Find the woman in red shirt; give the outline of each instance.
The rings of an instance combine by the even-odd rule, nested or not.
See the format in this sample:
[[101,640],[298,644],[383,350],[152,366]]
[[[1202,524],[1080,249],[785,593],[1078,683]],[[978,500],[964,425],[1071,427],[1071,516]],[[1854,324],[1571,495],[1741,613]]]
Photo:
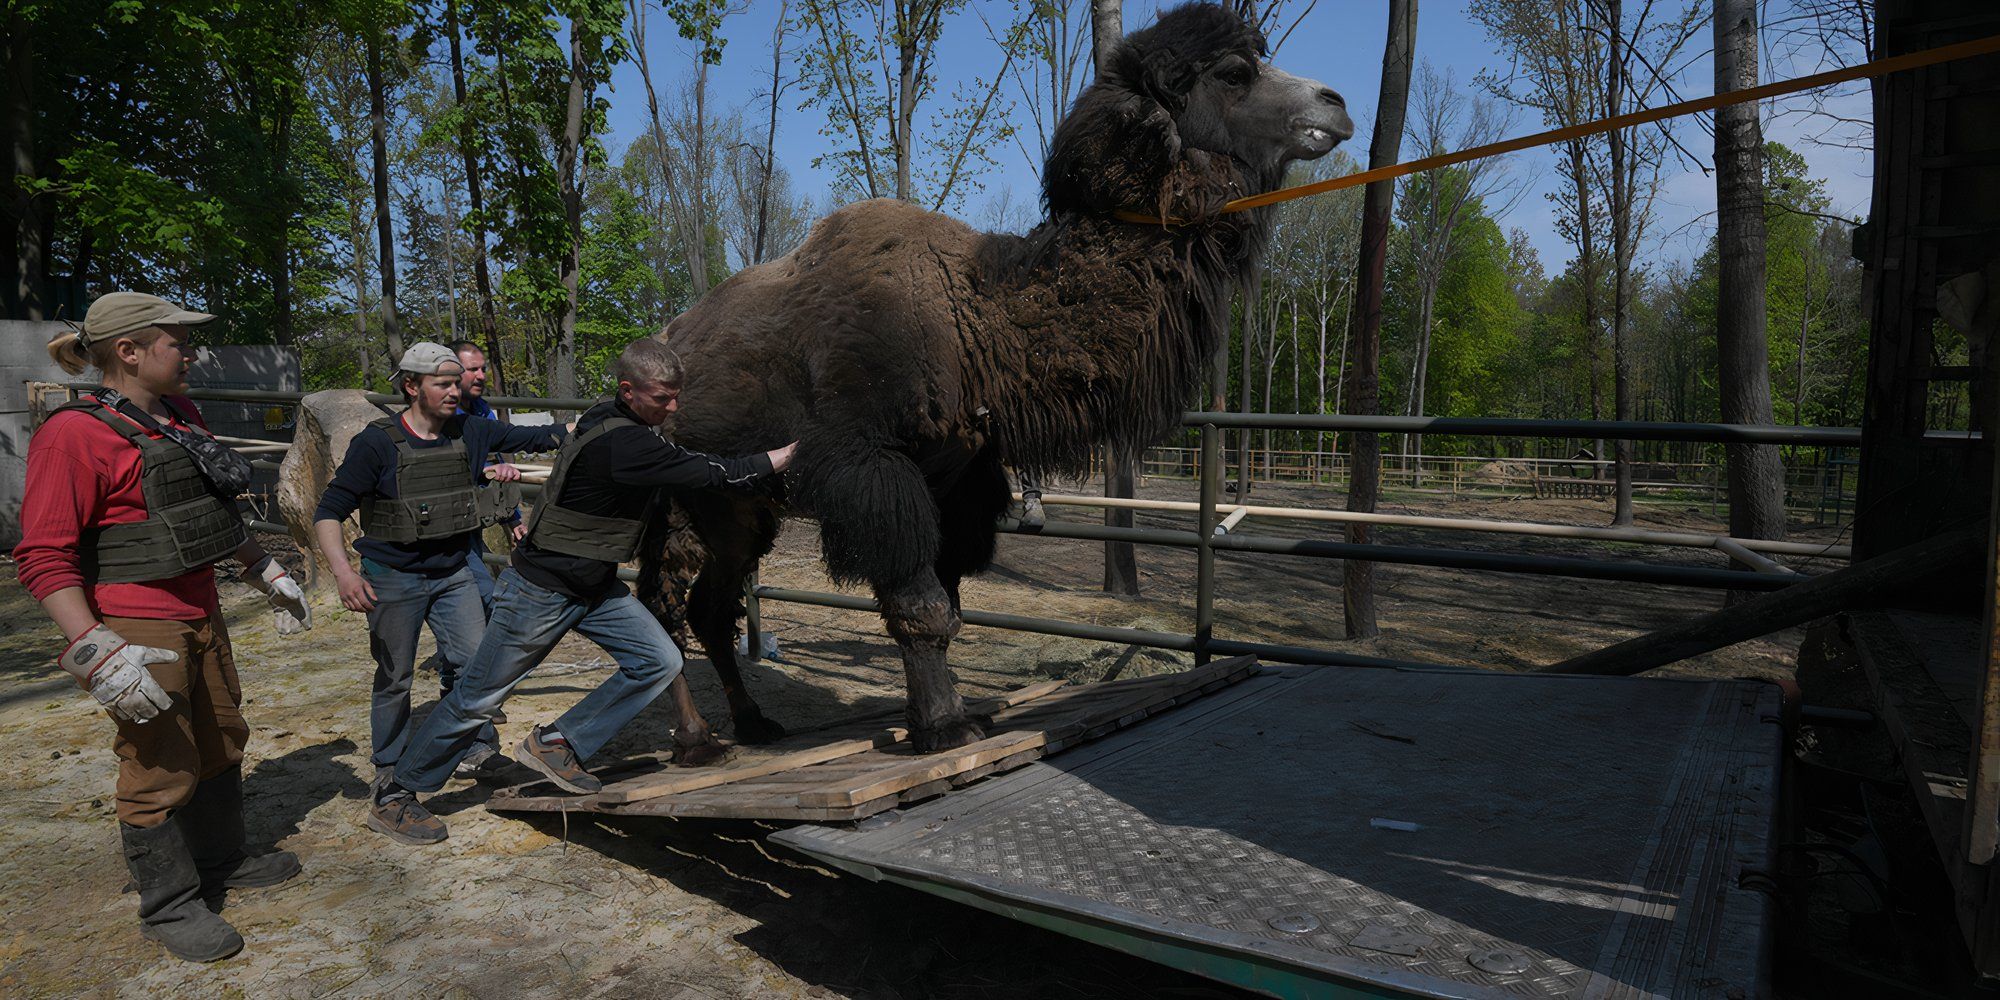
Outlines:
[[36,431],[29,450],[16,571],[69,641],[58,661],[113,716],[120,767],[115,801],[125,857],[139,894],[141,931],[183,959],[212,962],[241,949],[242,938],[202,901],[229,888],[275,885],[299,873],[298,859],[288,852],[245,853],[240,764],[248,729],[238,709],[241,692],[219,606],[212,562],[232,557],[248,568],[243,579],[267,594],[284,628],[311,627],[301,588],[245,532],[233,502],[249,467],[212,439],[186,393],[186,370],[196,357],[191,328],[215,318],[139,293],[113,292],[94,301],[82,326],[52,339],[48,353],[71,375],[98,368],[105,389],[59,409]]

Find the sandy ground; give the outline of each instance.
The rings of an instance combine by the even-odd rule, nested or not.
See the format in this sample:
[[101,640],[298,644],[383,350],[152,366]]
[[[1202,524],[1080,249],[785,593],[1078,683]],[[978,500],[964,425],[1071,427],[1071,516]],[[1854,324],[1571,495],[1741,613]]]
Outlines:
[[[762,824],[492,815],[479,806],[488,788],[456,781],[433,804],[453,831],[446,844],[424,849],[396,846],[363,827],[369,664],[363,620],[322,597],[317,628],[303,637],[279,638],[255,593],[233,584],[223,593],[253,731],[245,767],[251,839],[300,853],[307,873],[284,887],[229,895],[223,912],[250,942],[241,956],[209,967],[177,962],[137,934],[110,806],[114,769],[107,721],[51,664],[57,633],[7,573],[0,597],[0,799],[6,841],[0,859],[0,995],[406,996],[909,997],[1235,997],[1212,983],[930,897],[829,872],[761,842]],[[1222,554],[1219,568],[1218,635],[1509,670],[1545,663],[1719,607],[1719,593],[1686,589],[1419,568],[1381,567],[1381,638],[1344,644],[1336,563],[1308,559]],[[994,571],[965,585],[967,607],[1182,632],[1192,628],[1193,553],[1142,548],[1143,598],[1098,594],[1099,544],[1008,536]],[[901,667],[872,615],[767,602],[764,614],[783,661],[750,667],[751,684],[771,716],[795,727],[897,703]],[[968,627],[952,653],[967,695],[990,694],[1056,675],[1080,681],[1177,669],[1187,656]],[[510,703],[502,737],[514,742],[593,686],[607,662],[594,646],[571,639]],[[1382,540],[1722,566],[1718,553],[1388,528]],[[1508,519],[1607,523],[1608,506],[1588,501],[1424,499],[1385,503],[1383,509]],[[1789,674],[1798,635],[1782,634],[1683,664],[1675,672],[1722,676]],[[762,572],[765,583],[827,590],[810,525],[792,524]],[[606,758],[661,748],[669,721],[656,705],[607,751]],[[1716,530],[1704,509],[1642,507],[1642,525]],[[1336,506],[1339,497],[1320,490],[1260,487],[1258,503]],[[1332,526],[1251,521],[1244,531],[1335,537]],[[697,696],[723,716],[711,671],[699,660],[690,665]],[[1144,496],[1191,500],[1191,483],[1151,479]],[[1186,525],[1191,517],[1142,515],[1142,526]],[[1799,538],[1843,541],[1832,529],[1800,529]],[[1092,510],[1051,508],[1058,519],[1094,518]]]

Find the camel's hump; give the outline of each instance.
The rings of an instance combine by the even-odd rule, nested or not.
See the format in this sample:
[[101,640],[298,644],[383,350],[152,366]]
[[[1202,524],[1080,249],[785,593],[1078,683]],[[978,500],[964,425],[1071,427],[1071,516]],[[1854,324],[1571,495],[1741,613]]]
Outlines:
[[855,202],[830,213],[815,224],[807,238],[793,254],[802,266],[817,266],[833,256],[895,254],[913,245],[956,246],[969,241],[979,235],[972,228],[953,218],[898,199],[879,198]]

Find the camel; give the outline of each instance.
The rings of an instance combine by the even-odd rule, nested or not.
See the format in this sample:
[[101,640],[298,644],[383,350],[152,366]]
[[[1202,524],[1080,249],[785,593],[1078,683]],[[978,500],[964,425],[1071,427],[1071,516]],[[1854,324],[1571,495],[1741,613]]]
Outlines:
[[[1268,212],[1217,213],[1227,200],[1277,187],[1289,162],[1322,157],[1354,131],[1341,97],[1328,87],[1269,66],[1261,33],[1223,5],[1191,3],[1163,13],[1153,25],[1128,35],[1056,129],[1043,172],[1044,221],[1026,236],[986,233],[898,200],[864,200],[827,215],[791,255],[738,272],[660,332],[686,366],[680,413],[666,429],[680,445],[713,453],[744,454],[799,440],[797,459],[779,487],[753,497],[708,493],[675,498],[642,549],[640,594],[672,632],[692,631],[722,678],[738,742],[765,743],[785,735],[745,688],[734,650],[744,582],[774,542],[783,514],[817,518],[825,567],[835,581],[870,586],[905,667],[911,743],[925,754],[983,739],[982,720],[968,716],[946,661],[959,625],[959,581],[992,561],[998,519],[1011,501],[1004,465],[1038,478],[1087,470],[1095,447],[1134,451],[1171,432],[1226,332],[1232,288],[1255,266],[1270,231]],[[681,680],[675,689],[683,764],[713,759],[720,750]],[[1171,222],[1121,222],[1120,209]]]

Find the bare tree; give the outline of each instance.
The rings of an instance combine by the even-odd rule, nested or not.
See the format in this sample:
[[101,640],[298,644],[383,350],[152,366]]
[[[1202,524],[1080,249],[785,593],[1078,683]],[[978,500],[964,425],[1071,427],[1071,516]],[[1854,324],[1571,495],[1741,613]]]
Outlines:
[[373,168],[372,174],[379,262],[381,323],[387,339],[390,359],[401,358],[404,348],[395,302],[395,264],[394,239],[391,218],[386,140],[386,85],[381,55],[383,28],[379,23],[369,23],[366,47]]
[[[1507,174],[1505,157],[1489,157],[1426,174],[1405,184],[1401,212],[1409,252],[1417,315],[1409,385],[1408,416],[1423,416],[1438,289],[1463,235],[1461,225],[1482,209],[1493,215],[1505,214],[1521,185]],[[1511,124],[1510,116],[1490,99],[1477,93],[1462,93],[1450,73],[1440,73],[1426,62],[1419,71],[1414,95],[1415,113],[1407,137],[1424,157],[1498,141]],[[1404,455],[1421,455],[1422,435],[1404,435]],[[1413,485],[1421,478],[1421,459],[1413,457]]]
[[[1110,58],[1122,36],[1122,0],[1091,0],[1092,44],[1093,64],[1100,77],[1110,70]],[[1110,593],[1137,595],[1140,589],[1134,546],[1128,542],[1107,541],[1105,545],[1102,589]],[[1136,495],[1136,481],[1140,455],[1136,452],[1115,452],[1106,448],[1105,497],[1130,499]],[[1106,508],[1104,519],[1107,526],[1130,528],[1134,523],[1130,509]]]
[[961,0],[798,0],[797,22],[806,43],[800,55],[800,77],[810,87],[806,105],[821,107],[828,119],[820,132],[837,145],[813,162],[837,168],[840,187],[858,195],[920,201],[937,210],[959,205],[993,163],[990,146],[1011,136],[1012,127],[996,98],[1015,54],[1009,48],[1002,69],[989,81],[977,81],[955,93],[948,105],[933,110],[922,132],[931,138],[920,147],[917,143],[919,111],[935,87],[937,44],[946,18],[967,4]]
[[[1509,73],[1485,77],[1486,88],[1501,98],[1538,111],[1549,127],[1571,127],[1603,117],[1602,90],[1593,83],[1604,62],[1602,33],[1586,31],[1585,0],[1472,0],[1468,13],[1513,54]],[[1557,229],[1577,251],[1573,268],[1584,349],[1591,419],[1602,419],[1601,303],[1603,207],[1595,191],[1595,179],[1600,170],[1601,141],[1575,137],[1558,145],[1557,165],[1566,189],[1548,195],[1557,210]],[[1602,455],[1605,449],[1600,439],[1593,454]]]
[[362,155],[373,145],[369,87],[364,63],[351,48],[343,44],[326,44],[315,48],[307,93],[318,116],[331,125],[330,141],[341,182],[348,242],[347,275],[353,287],[353,343],[358,372],[362,385],[373,384],[379,353],[371,338],[368,320],[371,295],[371,263],[374,236],[370,226],[372,193]]
[[764,261],[769,246],[767,238],[775,161],[775,141],[778,125],[780,98],[792,82],[783,76],[786,31],[789,25],[789,0],[781,0],[779,12],[774,24],[771,44],[772,62],[769,80],[767,130],[761,158],[761,176],[757,191],[757,218],[750,261],[754,264]]
[[[1384,278],[1394,181],[1380,181],[1366,186],[1357,272],[1361,324],[1353,372],[1352,411],[1372,415],[1379,410],[1379,357]],[[1390,0],[1387,34],[1369,164],[1370,168],[1392,166],[1399,158],[1410,89],[1417,26],[1418,0]],[[1345,633],[1349,639],[1373,637],[1379,633],[1374,590],[1374,563],[1355,559],[1343,560]],[[1356,432],[1351,450],[1352,465],[1346,510],[1372,514],[1378,501],[1380,485],[1380,441],[1376,433]],[[1371,526],[1365,523],[1350,523],[1345,530],[1349,543],[1366,544],[1372,540]]]
[[1015,92],[1027,110],[1035,144],[1031,150],[1027,144],[1027,130],[1016,129],[1012,135],[1030,170],[1038,178],[1056,125],[1070,107],[1083,82],[1083,54],[1094,46],[1097,38],[1122,38],[1122,0],[1012,0],[1015,16],[1004,35],[995,31],[981,7],[974,7],[994,44],[1006,52],[1022,51],[1030,55],[1006,61],[1005,77],[1015,82]]
[[[1715,155],[1717,199],[1717,351],[1721,416],[1725,423],[1769,424],[1773,421],[1769,377],[1766,308],[1766,236],[1762,130],[1755,104],[1737,104],[1716,110]],[[1744,538],[1781,539],[1785,533],[1782,468],[1776,446],[1731,444],[1726,447],[1731,535]],[[1757,0],[1717,0],[1713,23],[1716,92],[1723,93],[1756,86],[1758,74]]]
[[487,250],[487,234],[479,158],[482,146],[476,135],[472,113],[468,107],[466,77],[461,51],[461,42],[456,0],[445,0],[445,27],[448,40],[454,99],[459,111],[458,145],[462,160],[473,238],[474,285],[478,300],[481,342],[485,344],[491,390],[496,395],[504,393],[506,369],[499,339]]
[[713,121],[707,109],[709,68],[721,57],[719,48],[705,46],[672,114],[663,116],[647,50],[647,3],[643,0],[627,0],[629,41],[647,97],[650,128],[670,211],[697,298],[709,289],[709,223],[715,202],[718,153]]
[[[614,42],[607,51],[602,25],[607,21],[596,15],[604,12],[577,11],[569,20],[569,69],[563,128],[556,151],[557,178],[567,238],[557,274],[565,297],[550,361],[550,395],[557,397],[574,397],[577,392],[576,365],[576,326],[578,317],[581,252],[583,241],[583,173],[591,128],[602,116],[594,106],[601,64],[615,60],[622,47]],[[615,13],[609,19],[610,28],[616,29]]]
[[[1651,127],[1615,129],[1606,134],[1609,168],[1601,182],[1610,211],[1613,274],[1612,330],[1615,419],[1628,422],[1634,415],[1630,337],[1635,253],[1647,227],[1661,163],[1672,140],[1668,122]],[[1649,104],[1654,95],[1668,87],[1684,48],[1700,28],[1699,7],[1681,7],[1677,14],[1667,12],[1656,0],[1636,0],[1628,16],[1626,0],[1591,0],[1598,30],[1604,35],[1606,56],[1603,68],[1604,114],[1615,115]],[[1614,444],[1616,492],[1614,524],[1632,523],[1632,441],[1622,438]]]
[[[1316,346],[1313,369],[1315,413],[1340,413],[1348,344],[1353,313],[1356,257],[1363,192],[1358,188],[1349,188],[1311,198],[1293,200],[1278,207],[1270,245],[1265,256],[1267,272],[1295,296],[1304,293],[1302,306],[1295,297],[1292,312],[1307,309]],[[1304,184],[1353,173],[1359,167],[1344,151],[1336,150],[1287,183]],[[1326,432],[1315,432],[1312,440],[1315,453],[1326,451]],[[1333,397],[1328,399],[1330,373]],[[1339,355],[1330,366],[1328,358]],[[1337,348],[1331,341],[1338,335]]]

